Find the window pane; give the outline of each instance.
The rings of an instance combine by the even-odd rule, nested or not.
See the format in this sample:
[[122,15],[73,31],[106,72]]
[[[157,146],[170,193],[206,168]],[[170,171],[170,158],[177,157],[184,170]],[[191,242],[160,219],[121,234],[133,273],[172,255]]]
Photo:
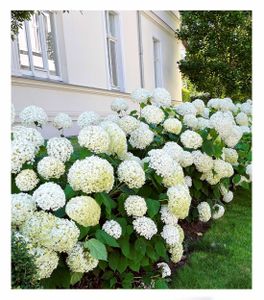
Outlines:
[[113,13],[109,13],[109,29],[111,36],[115,37],[116,35],[115,20],[115,15]]
[[23,27],[19,30],[18,39],[19,56],[20,68],[25,70],[29,70],[29,64],[28,49],[25,30],[25,26],[23,23]]
[[112,81],[112,85],[114,86],[118,86],[117,68],[116,50],[116,43],[114,41],[110,41],[109,43],[110,47],[109,46],[110,54],[110,60],[111,64],[110,69],[111,67]]
[[154,64],[154,69],[155,83],[155,87],[161,87],[162,84],[161,79],[161,71],[160,54],[160,42],[157,40],[153,39],[153,46]]
[[46,13],[46,11],[43,15],[44,25],[44,30],[46,43],[48,62],[48,66],[49,70],[52,75],[57,75],[57,69],[58,69],[56,65],[56,51],[55,44],[54,27],[53,20],[51,14],[52,13]]
[[33,60],[33,64],[35,69],[42,70],[44,69],[43,64],[42,52],[41,45],[40,36],[39,23],[38,16],[36,15],[34,15],[29,23],[29,29],[30,37],[32,52]]

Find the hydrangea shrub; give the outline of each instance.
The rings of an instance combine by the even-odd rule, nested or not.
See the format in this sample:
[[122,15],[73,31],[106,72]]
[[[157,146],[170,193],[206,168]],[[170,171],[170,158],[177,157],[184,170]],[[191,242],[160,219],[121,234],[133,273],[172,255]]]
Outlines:
[[[117,98],[111,105],[114,114],[103,117],[94,112],[83,112],[78,119],[80,131],[77,137],[52,137],[46,142],[38,131],[39,125],[44,126],[47,119],[44,110],[34,106],[26,107],[20,115],[22,123],[31,127],[15,126],[12,131],[12,230],[26,239],[29,253],[35,257],[37,270],[36,277],[46,288],[68,288],[89,276],[91,282],[99,282],[99,288],[124,288],[141,287],[166,288],[171,274],[170,267],[181,260],[186,248],[184,231],[181,225],[185,222],[211,222],[222,217],[233,198],[233,192],[238,185],[249,190],[252,181],[251,158],[251,100],[236,104],[230,99],[212,99],[206,104],[200,99],[173,106],[168,92],[164,89],[157,89],[152,92],[138,88],[131,96],[140,109],[129,112],[126,100]],[[70,117],[60,114],[52,123],[60,130],[71,125]],[[85,287],[95,287],[86,283]],[[12,109],[13,119],[16,112]]]

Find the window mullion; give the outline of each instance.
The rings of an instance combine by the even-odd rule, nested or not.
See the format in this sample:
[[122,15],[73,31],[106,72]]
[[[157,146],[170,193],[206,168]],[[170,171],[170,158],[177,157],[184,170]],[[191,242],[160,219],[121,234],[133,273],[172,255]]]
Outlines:
[[48,79],[50,76],[49,71],[48,58],[47,53],[47,49],[46,42],[44,21],[43,18],[44,18],[43,15],[39,15],[38,17],[39,21],[39,27],[40,39],[40,43],[42,55],[44,69],[47,73]]
[[28,56],[29,60],[30,68],[31,71],[33,76],[35,76],[35,72],[33,59],[32,48],[30,34],[29,26],[29,22],[27,21],[25,21],[25,27],[26,39],[28,51]]

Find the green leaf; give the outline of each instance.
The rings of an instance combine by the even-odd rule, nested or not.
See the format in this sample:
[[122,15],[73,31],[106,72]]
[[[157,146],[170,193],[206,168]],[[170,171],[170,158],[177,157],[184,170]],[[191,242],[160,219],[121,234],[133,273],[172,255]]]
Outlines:
[[110,286],[110,288],[113,288],[117,282],[117,279],[114,277],[112,277],[109,282]]
[[90,227],[85,227],[79,224],[76,224],[78,227],[80,231],[80,234],[78,239],[79,241],[83,239],[85,237],[86,237],[90,229]]
[[130,255],[130,248],[129,237],[127,236],[123,238],[120,238],[119,240],[119,244],[122,252],[124,256],[128,257],[129,259]]
[[126,257],[122,257],[122,255],[119,259],[118,266],[117,264],[117,269],[119,273],[123,273],[125,271],[128,266],[128,259]]
[[109,255],[109,267],[114,271],[116,271],[117,267],[119,263],[119,254],[116,252],[111,252]]
[[89,249],[91,256],[99,260],[106,260],[107,262],[107,251],[105,246],[103,243],[96,239],[92,238],[84,243],[84,247]]
[[200,180],[193,178],[193,182],[194,186],[197,190],[200,190],[201,189],[203,184],[202,183]]
[[98,229],[95,234],[96,238],[103,243],[112,247],[119,247],[119,245],[117,241],[111,236],[104,231],[105,230]]
[[233,176],[235,177],[232,178],[232,182],[235,184],[238,184],[240,182],[241,178],[241,176],[237,174]]
[[75,272],[71,274],[70,283],[72,285],[76,284],[78,282],[82,279],[83,275],[83,273]]
[[160,206],[160,202],[157,200],[155,200],[148,198],[147,197],[146,202],[148,210],[147,211],[150,218],[152,218],[159,212]]
[[54,215],[60,218],[64,217],[66,215],[65,208],[66,207],[63,207],[59,209],[54,212]]
[[165,257],[166,255],[166,248],[162,240],[160,239],[158,239],[155,243],[155,247],[154,245],[156,253],[161,257]]
[[128,265],[131,270],[135,272],[138,272],[140,268],[140,262],[135,260],[130,260]]
[[213,144],[211,140],[207,140],[203,142],[202,147],[203,152],[204,152],[210,156],[213,156],[214,152]]
[[111,210],[117,206],[116,202],[112,200],[112,199],[107,193],[103,192],[99,193],[96,193],[95,198],[98,204],[100,203],[104,205],[106,208],[106,212],[109,217],[111,217]]
[[65,195],[67,200],[68,200],[76,196],[77,195],[76,193],[69,184],[67,184],[64,190]]
[[145,255],[146,251],[146,241],[143,237],[139,237],[136,241],[135,244],[135,248],[138,253],[138,255],[143,256]]
[[128,273],[126,273],[123,278],[122,283],[122,287],[125,288],[130,289],[132,286],[133,281],[134,277],[132,273],[130,272]]
[[166,280],[163,278],[159,278],[161,279],[157,279],[155,282],[155,286],[154,284],[155,289],[168,289],[168,286]]

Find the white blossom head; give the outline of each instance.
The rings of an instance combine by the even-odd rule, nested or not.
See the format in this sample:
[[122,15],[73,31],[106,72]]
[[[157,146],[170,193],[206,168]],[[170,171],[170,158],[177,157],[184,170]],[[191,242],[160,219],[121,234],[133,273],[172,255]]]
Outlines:
[[78,118],[77,123],[79,127],[83,128],[90,125],[98,125],[100,121],[100,115],[92,111],[87,111],[89,112],[83,112]]
[[53,157],[58,159],[62,161],[63,162],[65,162],[69,160],[71,155],[73,152],[73,147],[71,143],[67,138],[63,137],[52,137],[54,138],[50,138],[47,143],[47,152],[50,157]]
[[59,179],[65,172],[65,167],[62,161],[54,157],[53,157],[48,156],[43,158],[38,162],[37,166],[37,170],[40,176],[47,180],[53,178]]
[[208,203],[206,202],[201,202],[197,207],[199,215],[199,220],[202,222],[208,222],[211,218],[211,209]]
[[169,92],[165,89],[163,88],[157,88],[153,90],[151,101],[154,105],[168,107],[171,105],[171,96]]
[[122,98],[116,98],[116,99],[112,101],[111,106],[111,110],[119,113],[120,112],[127,111],[128,109],[128,104],[126,100]]
[[155,225],[154,221],[147,217],[143,216],[141,217],[139,217],[134,220],[133,221],[133,227],[134,229],[139,235],[144,237],[149,240],[158,232],[156,224]]
[[132,160],[124,160],[118,167],[117,174],[118,172],[118,177],[120,182],[123,182],[128,185],[129,188],[139,188],[143,186],[145,182],[145,173],[143,169],[140,164],[136,161]]
[[72,120],[70,116],[68,114],[64,113],[60,113],[56,115],[53,121],[53,126],[59,130],[64,129],[71,128],[72,126]]
[[48,122],[48,117],[44,109],[40,107],[33,105],[29,106],[28,106],[21,111],[19,115],[20,118],[23,125],[28,126],[34,126],[34,125],[38,126],[42,126]]
[[134,102],[139,103],[146,103],[151,97],[152,96],[150,91],[147,90],[142,88],[140,88],[135,90],[131,93],[131,97]]
[[19,226],[23,224],[27,219],[31,217],[36,209],[36,204],[31,195],[24,193],[19,193],[17,194],[12,194],[11,204],[12,210],[12,219],[11,221],[13,226]]
[[15,181],[16,185],[20,191],[27,192],[33,190],[37,185],[39,181],[39,179],[37,176],[37,175],[34,170],[30,169],[24,169],[16,176]]
[[116,239],[119,239],[122,233],[122,229],[119,223],[114,220],[108,220],[103,224],[102,228],[105,232],[111,236]]
[[165,120],[163,124],[163,127],[166,132],[172,133],[177,135],[180,134],[180,133],[182,129],[182,122],[175,118],[169,118]]
[[147,211],[147,206],[144,198],[139,196],[134,195],[130,195],[125,201],[124,205],[126,212],[128,216],[139,217],[141,217],[145,215]]

